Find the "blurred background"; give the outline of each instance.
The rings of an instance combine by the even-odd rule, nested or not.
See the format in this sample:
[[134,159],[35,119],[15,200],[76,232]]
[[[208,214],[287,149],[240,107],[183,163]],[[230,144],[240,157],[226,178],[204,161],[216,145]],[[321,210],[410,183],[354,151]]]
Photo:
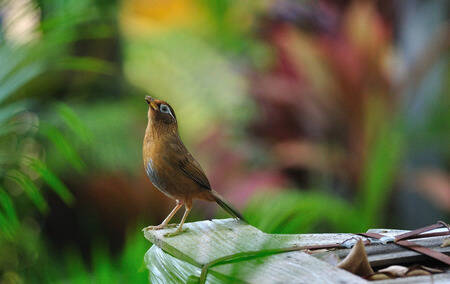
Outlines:
[[[150,245],[140,231],[143,226],[160,223],[175,204],[155,189],[145,175],[141,154],[143,136],[147,121],[145,94],[169,101],[177,113],[181,137],[205,170],[213,187],[239,208],[253,225],[268,233],[359,232],[378,227],[413,229],[448,218],[450,214],[450,157],[449,2],[445,0],[361,1],[321,1],[141,0],[1,0],[0,9],[0,283],[146,283],[149,276],[142,259]],[[228,217],[217,205],[198,202],[187,221]]]

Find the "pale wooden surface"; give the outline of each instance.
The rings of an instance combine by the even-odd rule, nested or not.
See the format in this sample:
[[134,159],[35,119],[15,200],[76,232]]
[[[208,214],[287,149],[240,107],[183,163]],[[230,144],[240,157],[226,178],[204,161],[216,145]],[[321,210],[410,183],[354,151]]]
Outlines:
[[[243,252],[258,251],[262,249],[284,248],[288,247],[335,243],[340,243],[351,238],[355,238],[355,234],[321,234],[277,235],[267,234],[247,224],[231,219],[204,221],[186,224],[187,231],[179,236],[167,238],[163,235],[176,229],[175,228],[145,232],[145,237],[155,245],[146,254],[145,261],[150,271],[150,277],[151,283],[185,283],[190,275],[199,276],[203,266],[219,258]],[[317,254],[318,258],[299,251],[293,251],[237,262],[215,266],[209,269],[207,283],[220,283],[229,282],[231,277],[237,278],[239,282],[260,283],[368,283],[363,279],[320,260],[326,258],[323,253]],[[404,250],[393,244],[383,245],[366,246],[370,260],[376,262],[387,255],[386,248],[393,245],[396,254],[407,259],[417,257],[417,253]],[[329,253],[342,259],[350,250],[339,250]],[[395,235],[405,232],[397,230],[375,231],[387,235]],[[450,276],[439,276],[438,279],[450,280]],[[388,283],[405,283],[403,282],[384,282]],[[417,240],[419,243],[424,240]]]

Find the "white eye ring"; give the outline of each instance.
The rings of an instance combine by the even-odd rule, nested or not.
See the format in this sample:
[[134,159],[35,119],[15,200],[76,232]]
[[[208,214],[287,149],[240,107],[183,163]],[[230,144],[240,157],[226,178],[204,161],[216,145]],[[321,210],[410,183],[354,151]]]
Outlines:
[[171,114],[170,110],[168,106],[164,104],[161,104],[160,106],[160,110],[162,113],[166,113]]

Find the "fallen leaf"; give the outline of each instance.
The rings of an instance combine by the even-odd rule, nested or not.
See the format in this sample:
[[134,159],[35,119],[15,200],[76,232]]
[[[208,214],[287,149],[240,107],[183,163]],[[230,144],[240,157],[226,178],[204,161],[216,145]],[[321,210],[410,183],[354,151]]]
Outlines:
[[424,276],[430,275],[434,273],[441,273],[444,271],[442,270],[421,265],[414,265],[408,268],[403,266],[397,265],[393,265],[383,269],[381,269],[376,273],[375,273],[366,277],[366,279],[371,281],[388,279],[400,277]]
[[450,246],[450,238],[445,238],[447,239],[444,239],[442,244],[441,247],[446,247]]
[[421,266],[422,268],[423,269],[428,271],[432,273],[443,273],[444,271],[440,269],[427,267],[425,266]]
[[425,275],[429,275],[433,274],[423,269],[415,269],[408,271],[406,274],[406,276],[417,276]]
[[382,280],[390,279],[392,278],[387,275],[383,273],[376,273],[371,275],[367,277],[366,278],[366,279],[371,281]]
[[369,264],[367,256],[364,245],[361,238],[352,249],[348,255],[337,265],[337,267],[348,271],[359,276],[364,277],[374,274],[374,272]]
[[405,276],[408,271],[408,268],[404,266],[396,265],[392,265],[388,267],[383,269],[378,270],[379,273],[383,273],[391,275],[395,277],[401,277]]
[[422,269],[434,274],[437,273],[443,273],[444,271],[440,269],[434,268],[429,267],[421,265],[415,265],[411,267],[410,266],[409,271],[416,269]]

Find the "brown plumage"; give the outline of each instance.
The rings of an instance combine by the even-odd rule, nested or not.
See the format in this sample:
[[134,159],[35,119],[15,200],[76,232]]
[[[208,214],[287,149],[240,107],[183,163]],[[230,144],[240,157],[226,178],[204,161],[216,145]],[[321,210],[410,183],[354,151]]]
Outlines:
[[170,220],[181,207],[185,204],[185,212],[178,228],[172,235],[176,235],[182,231],[182,227],[192,207],[192,199],[199,199],[216,202],[229,213],[234,217],[244,220],[241,214],[226,202],[223,199],[218,193],[212,190],[209,182],[200,165],[188,151],[179,137],[177,121],[174,110],[168,103],[146,96],[145,99],[149,106],[148,115],[148,123],[143,144],[143,155],[144,167],[149,178],[154,186],[169,197],[175,199],[177,203],[174,209],[160,225],[146,227],[145,230],[160,229],[167,227]]

